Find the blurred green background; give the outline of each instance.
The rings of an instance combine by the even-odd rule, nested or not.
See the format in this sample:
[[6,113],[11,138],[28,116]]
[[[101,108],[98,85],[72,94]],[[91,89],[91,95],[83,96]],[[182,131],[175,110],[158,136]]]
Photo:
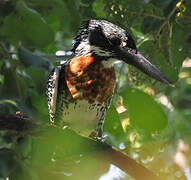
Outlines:
[[[191,179],[191,173],[190,169],[191,159],[191,80],[191,0],[185,0],[83,0],[0,0],[0,112],[11,114],[18,112],[32,118],[36,123],[49,124],[47,101],[45,94],[47,76],[52,67],[59,64],[59,59],[65,59],[71,57],[67,54],[59,58],[54,55],[59,50],[66,52],[72,48],[72,41],[82,21],[90,19],[105,19],[129,31],[133,36],[140,51],[154,63],[175,83],[175,87],[168,87],[149,78],[134,68],[120,62],[115,65],[118,79],[112,105],[107,114],[104,126],[104,131],[107,143],[116,147],[127,154],[165,180]],[[119,174],[115,178],[107,174],[109,167],[104,159],[87,155],[92,151],[97,151],[83,140],[77,141],[72,138],[77,135],[73,132],[68,132],[58,127],[41,128],[37,133],[28,134],[6,131],[0,131],[0,180],[4,180],[75,179],[97,179],[101,180],[112,179],[133,179],[115,168],[110,168],[110,173]]]

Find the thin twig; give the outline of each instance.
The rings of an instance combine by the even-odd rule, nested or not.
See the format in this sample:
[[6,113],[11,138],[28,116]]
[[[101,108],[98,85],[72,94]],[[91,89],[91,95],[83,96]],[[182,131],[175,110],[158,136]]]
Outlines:
[[165,18],[165,20],[161,26],[160,27],[157,33],[156,37],[159,37],[161,32],[162,32],[163,28],[167,25],[170,19],[177,9],[177,7],[175,6],[168,16],[169,17]]
[[138,12],[127,9],[126,10],[127,12],[137,15],[143,16],[147,16],[155,18],[161,20],[165,20],[166,18],[165,17],[152,14],[146,13],[138,13]]

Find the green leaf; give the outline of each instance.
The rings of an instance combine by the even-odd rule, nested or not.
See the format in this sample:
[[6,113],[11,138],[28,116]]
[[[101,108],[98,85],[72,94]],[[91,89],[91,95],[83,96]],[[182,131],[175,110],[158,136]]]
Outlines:
[[0,177],[4,177],[4,178],[10,175],[10,173],[12,173],[17,166],[15,154],[12,150],[5,148],[1,148],[0,151]]
[[14,101],[10,99],[3,99],[1,100],[0,101],[0,112],[3,112],[13,114],[17,111],[20,111],[20,109],[17,103]]
[[4,76],[0,74],[0,84],[4,84]]
[[[76,33],[76,29],[79,28],[81,21],[81,16],[79,12],[79,0],[66,0],[64,1],[67,7],[65,8],[67,8],[69,12],[69,16],[70,22],[68,22],[69,26],[69,31],[75,33]],[[68,21],[68,18],[64,19],[67,21]],[[70,17],[72,16],[73,18]]]
[[5,18],[4,23],[3,30],[2,30],[4,35],[12,42],[16,42],[21,41],[24,45],[33,46],[43,47],[47,45],[53,41],[54,37],[53,31],[50,28],[42,18],[39,13],[38,13],[34,10],[28,7],[27,7],[25,3],[21,1],[18,1],[17,4],[15,12]]
[[[41,15],[51,27],[52,30],[57,33],[63,34],[64,38],[62,39],[64,40],[69,37],[70,38],[76,33],[76,29],[80,26],[81,18],[79,8],[79,0],[53,0],[55,1],[49,0],[37,0],[39,1],[33,0],[29,0],[31,1],[26,1],[26,4],[37,11],[40,12]],[[61,39],[60,36],[59,39]]]
[[5,68],[3,72],[4,74],[4,84],[2,90],[2,92],[6,94],[7,96],[14,97],[19,97],[19,98],[24,100],[27,96],[27,92],[28,88],[26,79],[25,78],[22,73],[24,73],[23,72],[16,68],[11,66],[11,68]]
[[113,145],[118,146],[122,139],[123,137],[124,139],[124,133],[119,116],[117,112],[115,107],[113,106],[111,106],[107,112],[104,124],[104,129],[103,127],[104,134],[106,134],[107,135],[106,140],[108,143]]
[[182,65],[183,60],[186,58],[184,51],[184,46],[187,35],[187,33],[185,33],[185,29],[184,29],[179,25],[177,23],[173,23],[172,28],[171,46],[171,58],[170,56],[172,63],[173,61],[173,66],[176,68],[177,72],[180,72],[180,69]]
[[19,58],[24,65],[28,67],[29,66],[31,66],[45,70],[48,70],[52,68],[51,64],[48,60],[43,57],[37,55],[27,49],[22,46],[19,46],[18,50],[18,54]]
[[41,120],[46,122],[49,121],[47,103],[47,98],[44,96],[39,94],[37,91],[33,90],[31,92],[31,100],[33,107],[37,110],[38,114],[37,115],[40,120],[41,118]]
[[41,70],[31,67],[27,68],[25,72],[31,77],[29,78],[27,78],[29,85],[29,86],[34,87],[39,91],[37,92],[45,93],[45,89],[47,80],[47,76],[45,72]]
[[97,17],[104,18],[106,18],[106,15],[104,9],[105,4],[104,1],[100,0],[96,0],[95,2],[94,0],[93,7],[93,11],[96,13]]
[[177,68],[174,67],[168,64],[166,59],[164,55],[165,54],[160,53],[156,53],[155,56],[156,57],[158,57],[158,61],[160,65],[160,69],[171,81],[175,83],[178,79],[179,78],[178,76],[179,72],[178,72]]
[[142,10],[142,14],[146,16],[143,16],[144,19],[143,20],[141,26],[142,32],[145,33],[152,32],[159,29],[159,25],[160,26],[162,22],[162,18],[164,21],[163,17],[164,18],[162,10],[156,6],[153,5],[149,3],[147,4],[143,4]]
[[168,122],[167,116],[166,115],[163,109],[160,104],[155,101],[153,97],[138,89],[136,88],[128,87],[121,92],[121,96],[123,97],[123,103],[124,105],[128,110],[130,118],[130,123],[135,126],[135,127],[140,128],[148,132],[158,131],[164,129]]

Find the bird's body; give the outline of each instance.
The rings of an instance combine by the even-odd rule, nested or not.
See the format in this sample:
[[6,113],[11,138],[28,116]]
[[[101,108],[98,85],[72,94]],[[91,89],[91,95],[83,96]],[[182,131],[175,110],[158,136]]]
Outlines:
[[[80,57],[75,57],[66,63],[59,67],[50,74],[49,81],[49,88],[55,92],[48,91],[53,95],[49,96],[50,97],[54,96],[57,99],[49,98],[49,108],[52,113],[52,117],[51,121],[55,123],[55,119],[59,119],[59,123],[63,125],[71,126],[74,130],[81,134],[86,135],[90,135],[92,131],[96,130],[98,134],[100,133],[104,120],[106,111],[109,107],[116,80],[115,70],[112,63],[110,65],[104,62],[96,60],[100,57],[84,56],[78,56]],[[54,79],[58,78],[58,80]],[[51,88],[54,86],[55,88]]]
[[123,29],[113,24],[103,20],[90,20],[83,24],[74,39],[73,48],[74,57],[63,64],[55,68],[51,73],[49,77],[47,91],[50,116],[52,123],[58,123],[63,126],[67,125],[79,133],[85,135],[89,135],[92,131],[96,130],[98,136],[102,136],[102,127],[107,109],[109,108],[112,96],[116,81],[116,76],[113,62],[118,59],[124,60],[129,64],[133,65],[142,70],[143,72],[160,81],[170,84],[169,80],[152,64],[143,56],[139,53],[131,36]]

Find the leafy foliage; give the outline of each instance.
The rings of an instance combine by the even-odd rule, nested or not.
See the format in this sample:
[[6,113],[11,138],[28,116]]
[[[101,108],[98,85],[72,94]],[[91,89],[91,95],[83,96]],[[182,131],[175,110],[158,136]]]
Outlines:
[[136,126],[149,132],[155,131],[163,129],[166,125],[168,120],[166,115],[162,108],[152,97],[140,90],[135,88],[129,87],[128,86],[121,94],[121,95],[126,98],[123,98],[123,102],[124,106],[128,109],[129,113],[129,116],[131,120],[131,124]]
[[[191,85],[190,57],[191,53],[191,2],[187,0],[139,0],[135,1],[131,0],[93,0],[37,0],[1,0],[0,5],[0,111],[13,114],[19,112],[32,118],[39,122],[49,123],[45,90],[47,76],[51,68],[58,63],[55,54],[58,50],[68,51],[72,46],[72,39],[83,20],[92,19],[106,19],[130,31],[133,36],[140,51],[157,65],[175,84],[174,88],[158,83],[135,69],[121,63],[116,64],[116,70],[119,74],[112,107],[108,112],[104,126],[106,141],[120,149],[148,167],[163,179],[187,179],[189,175],[183,172],[189,169],[190,160],[189,155],[190,151],[191,125]],[[1,132],[0,145],[0,177],[3,179],[7,177],[12,180],[31,179],[60,179],[69,179],[79,177],[80,171],[85,167],[91,168],[90,174],[81,172],[82,179],[91,179],[93,171],[97,179],[107,171],[108,167],[101,168],[95,173],[94,169],[99,167],[98,160],[87,158],[87,149],[91,150],[90,145],[66,139],[65,130],[55,127],[44,129],[37,135],[20,135],[8,132]],[[183,166],[176,158],[178,153],[186,160]],[[64,147],[62,141],[67,141],[71,149]],[[86,156],[82,164],[78,163],[82,156]]]

